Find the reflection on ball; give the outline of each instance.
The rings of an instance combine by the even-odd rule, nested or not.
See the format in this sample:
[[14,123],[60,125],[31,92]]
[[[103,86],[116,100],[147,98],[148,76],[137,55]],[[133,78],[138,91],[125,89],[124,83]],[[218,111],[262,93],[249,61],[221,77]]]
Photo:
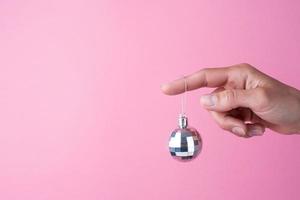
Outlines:
[[178,128],[173,131],[170,138],[169,143],[169,150],[171,155],[175,158],[182,161],[190,160],[194,158],[200,153],[202,146],[202,141],[200,136],[196,129],[189,127],[187,128]]

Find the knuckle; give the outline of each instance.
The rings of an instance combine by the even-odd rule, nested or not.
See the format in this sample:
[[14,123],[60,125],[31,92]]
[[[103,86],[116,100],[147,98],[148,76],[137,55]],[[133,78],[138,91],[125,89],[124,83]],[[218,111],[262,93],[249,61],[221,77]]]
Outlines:
[[224,117],[221,121],[219,125],[220,127],[221,128],[225,130],[230,131],[230,121],[228,116],[224,116]]
[[252,65],[251,65],[248,63],[247,63],[243,62],[245,63],[240,63],[240,66],[246,69],[250,69],[253,68]]
[[245,73],[251,73],[255,71],[255,68],[251,65],[247,63],[241,63],[237,65],[236,65],[230,68],[234,69],[233,70]]
[[257,108],[260,110],[267,107],[270,101],[270,96],[268,91],[264,88],[257,88],[257,94],[256,94],[258,98],[256,99],[258,99],[257,104]]
[[211,69],[206,67],[205,68],[201,68],[201,69],[197,71],[200,73],[197,73],[201,76],[207,73],[207,72]]
[[234,104],[234,101],[235,103],[237,96],[237,92],[236,94],[235,90],[225,90],[224,93],[224,99],[223,97],[224,104],[229,105],[229,106],[233,104]]
[[227,130],[227,126],[226,123],[227,125],[225,118],[227,117],[219,116],[219,114],[215,112],[212,112],[212,115],[215,121],[219,128],[220,127],[222,129]]
[[222,120],[222,122],[218,123],[218,125],[221,129],[226,130],[228,129],[226,123],[225,125],[225,120]]

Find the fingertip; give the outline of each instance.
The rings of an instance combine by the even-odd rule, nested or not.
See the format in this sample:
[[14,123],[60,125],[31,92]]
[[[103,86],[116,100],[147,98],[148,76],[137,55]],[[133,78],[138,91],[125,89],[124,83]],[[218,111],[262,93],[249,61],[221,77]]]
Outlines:
[[200,100],[200,104],[204,107],[208,109],[210,109],[214,106],[215,106],[217,102],[217,97],[215,95],[207,94],[209,95],[205,95],[201,96]]
[[247,135],[252,136],[261,136],[263,135],[265,131],[265,127],[261,124],[257,124],[259,123],[255,124],[248,124],[247,127]]
[[160,85],[161,90],[164,94],[171,95],[170,90],[170,84],[169,83],[165,83]]
[[180,94],[184,92],[184,82],[182,82],[182,79],[178,79],[167,83],[165,83],[161,85],[161,89],[164,94],[171,95],[175,95]]
[[246,125],[241,120],[228,115],[226,113],[211,111],[210,112],[217,123],[220,127],[221,128],[232,133],[237,136],[242,137],[249,137],[246,133],[247,129]]
[[240,137],[246,137],[246,132],[245,128],[238,126],[236,126],[232,128],[231,131],[232,133]]

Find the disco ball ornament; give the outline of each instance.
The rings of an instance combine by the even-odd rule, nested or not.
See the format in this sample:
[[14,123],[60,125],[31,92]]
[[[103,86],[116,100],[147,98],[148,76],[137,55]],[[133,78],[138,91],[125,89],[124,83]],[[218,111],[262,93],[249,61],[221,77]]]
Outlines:
[[197,157],[200,152],[202,148],[202,140],[197,130],[193,128],[188,126],[188,120],[186,116],[182,114],[180,114],[178,124],[180,126],[173,131],[169,140],[169,149],[171,156],[177,160],[182,161],[188,161],[193,159]]

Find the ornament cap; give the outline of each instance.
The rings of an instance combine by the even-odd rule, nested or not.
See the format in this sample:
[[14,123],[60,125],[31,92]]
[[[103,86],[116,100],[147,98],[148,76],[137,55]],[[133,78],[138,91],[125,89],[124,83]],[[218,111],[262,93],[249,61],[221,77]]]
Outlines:
[[181,114],[179,115],[178,124],[181,129],[187,128],[188,124],[188,119],[184,114]]

